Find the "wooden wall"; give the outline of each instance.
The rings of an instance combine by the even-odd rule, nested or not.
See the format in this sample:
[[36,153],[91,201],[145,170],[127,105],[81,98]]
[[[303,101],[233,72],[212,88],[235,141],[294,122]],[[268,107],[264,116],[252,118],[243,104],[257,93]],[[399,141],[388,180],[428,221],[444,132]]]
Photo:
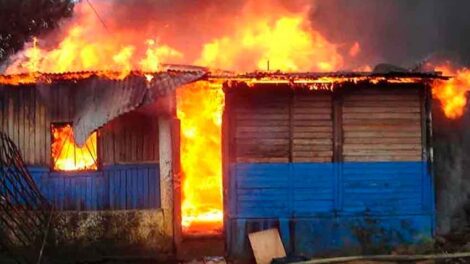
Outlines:
[[[57,113],[46,108],[39,96],[39,93],[35,86],[0,86],[0,130],[8,135],[15,143],[21,151],[24,161],[30,165],[45,165],[49,166],[51,161],[50,156],[51,151],[50,142],[51,137],[50,132],[50,127],[52,112]],[[61,89],[57,89],[58,94]]]
[[133,164],[129,165],[118,165],[104,166],[101,170],[85,172],[50,172],[47,168],[41,167],[30,167],[29,170],[42,194],[46,197],[56,210],[77,210],[81,211],[94,210],[123,210],[146,209],[160,208],[160,193],[159,170],[158,164]]
[[253,89],[227,96],[229,107],[234,106],[227,111],[233,111],[229,116],[234,138],[232,151],[237,162],[332,162],[333,145],[332,106],[331,93],[292,92],[289,88],[281,87],[274,91],[270,89],[260,90]]
[[313,93],[304,91],[295,93],[293,100],[291,121],[292,125],[292,162],[331,162],[333,154],[333,124],[332,101],[332,95],[329,93]]
[[226,111],[228,111],[229,134],[231,138],[229,145],[231,160],[239,163],[313,162],[352,161],[418,161],[423,159],[425,140],[422,135],[425,130],[423,107],[423,86],[418,85],[405,87],[349,87],[334,92],[293,89],[283,87],[235,88],[227,93]]
[[231,160],[224,170],[225,225],[229,257],[244,259],[252,254],[246,234],[274,227],[279,229],[286,249],[290,254],[311,256],[334,252],[340,254],[345,251],[368,247],[370,239],[363,240],[362,234],[379,234],[372,241],[380,241],[381,247],[419,243],[416,238],[431,238],[434,231],[434,192],[433,179],[426,153],[429,138],[426,118],[429,114],[428,99],[424,85],[388,85],[378,84],[374,87],[361,87],[349,84],[333,92],[303,90],[272,85],[268,87],[246,87],[237,84],[227,87],[224,126],[225,141],[224,158]]
[[144,162],[159,163],[158,129],[158,121],[156,117],[145,116],[142,114],[131,112],[112,121],[100,129],[99,138],[99,155],[103,164],[112,164],[135,163]]
[[421,120],[421,103],[419,89],[399,89],[368,90],[364,89],[355,91],[344,95],[343,114],[343,132],[344,136],[343,153],[345,161],[381,161],[385,160],[392,161],[400,161],[421,160],[422,151]]
[[282,92],[276,94],[272,94],[268,92],[263,92],[255,93],[247,92],[244,94],[233,98],[234,102],[234,116],[230,115],[234,131],[233,131],[236,143],[236,162],[249,162],[253,161],[262,162],[289,162],[290,136],[290,93]]
[[[46,166],[51,166],[51,141],[50,126],[52,122],[71,122],[76,108],[81,106],[75,106],[71,100],[74,88],[73,84],[57,84],[49,90],[47,96],[42,96],[36,86],[32,85],[26,86],[0,86],[0,131],[7,133],[20,149],[27,165]],[[116,119],[99,131],[99,143],[98,150],[101,163],[106,164],[151,162],[158,163],[158,126],[156,118],[138,113],[130,113]]]

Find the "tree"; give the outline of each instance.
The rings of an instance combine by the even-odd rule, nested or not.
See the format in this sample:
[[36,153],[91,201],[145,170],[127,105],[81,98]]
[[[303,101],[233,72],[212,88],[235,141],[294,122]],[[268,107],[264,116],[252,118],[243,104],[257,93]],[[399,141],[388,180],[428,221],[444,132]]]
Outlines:
[[58,22],[63,18],[72,16],[74,0],[0,0],[0,64],[6,60],[11,55],[22,49],[25,42],[30,41],[33,36],[45,33],[58,26]]

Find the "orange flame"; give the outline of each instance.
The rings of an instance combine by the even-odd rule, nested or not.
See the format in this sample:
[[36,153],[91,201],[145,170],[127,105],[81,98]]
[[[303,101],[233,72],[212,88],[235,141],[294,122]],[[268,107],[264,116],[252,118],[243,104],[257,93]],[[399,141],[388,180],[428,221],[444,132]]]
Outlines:
[[72,127],[69,124],[64,126],[53,126],[52,129],[52,150],[51,152],[54,164],[54,170],[64,171],[87,170],[97,170],[96,157],[97,159],[97,133],[93,132],[86,141],[83,147],[79,147],[75,144],[74,140]]
[[448,63],[435,67],[435,70],[443,73],[444,75],[452,77],[450,80],[444,81],[436,81],[433,86],[432,89],[433,96],[440,101],[443,111],[447,118],[454,119],[459,118],[463,115],[467,101],[466,95],[470,88],[470,69],[464,68],[457,69]]
[[[22,52],[20,57],[7,68],[6,74],[31,73],[37,72],[56,73],[86,71],[112,71],[121,73],[120,78],[124,78],[132,71],[160,71],[160,61],[176,60],[183,57],[182,53],[166,45],[160,45],[156,39],[150,39],[146,40],[145,36],[136,35],[118,30],[110,32],[101,27],[100,21],[89,7],[83,2],[76,4],[74,18],[65,28],[65,34],[55,48],[49,50],[39,46],[40,42],[35,38],[31,47],[27,48]],[[104,0],[99,5],[102,10],[108,7]]]
[[291,12],[279,6],[268,4],[263,6],[263,14],[259,13],[258,1],[247,1],[242,17],[238,18],[237,25],[233,32],[216,39],[204,45],[201,55],[196,64],[239,71],[265,70],[269,69],[287,71],[333,71],[343,66],[343,59],[337,50],[337,46],[329,42],[318,32],[310,28],[307,13],[309,6],[305,7],[302,12]]
[[349,56],[351,57],[355,57],[360,53],[361,49],[360,44],[357,42],[356,41],[353,45],[349,50]]
[[[190,47],[195,44],[196,48],[187,49],[187,55],[161,41],[154,35],[161,32],[166,42],[181,48],[188,48],[188,42],[175,34],[164,34],[162,28],[151,30],[144,28],[133,29],[120,21],[114,21],[112,14],[114,1],[95,1],[96,9],[106,14],[107,28],[84,0],[76,4],[73,18],[62,26],[59,32],[43,40],[34,40],[32,44],[17,56],[13,63],[6,70],[5,74],[32,73],[36,72],[53,73],[88,71],[121,72],[119,78],[124,78],[131,71],[153,72],[161,70],[160,63],[185,63],[238,71],[269,70],[296,71],[332,71],[342,69],[347,58],[356,57],[360,51],[359,42],[338,44],[330,43],[318,30],[313,29],[308,15],[312,5],[307,1],[286,5],[282,1],[264,0],[245,0],[235,20],[233,15],[218,18],[220,30],[209,30],[204,25],[198,32],[201,43],[189,43]],[[340,46],[350,45],[349,56],[342,57]]]
[[177,90],[177,114],[181,122],[181,164],[183,173],[182,182],[182,219],[183,233],[222,233],[223,219],[222,178],[221,133],[222,116],[224,104],[224,95],[221,84],[201,81],[181,88]]

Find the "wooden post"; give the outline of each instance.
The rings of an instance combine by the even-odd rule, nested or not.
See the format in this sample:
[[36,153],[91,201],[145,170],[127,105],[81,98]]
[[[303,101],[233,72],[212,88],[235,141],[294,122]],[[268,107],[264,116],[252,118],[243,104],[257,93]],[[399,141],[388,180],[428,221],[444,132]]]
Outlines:
[[433,103],[432,96],[432,89],[431,85],[427,84],[425,89],[426,93],[426,101],[427,121],[427,125],[426,123],[427,129],[427,144],[428,158],[428,162],[432,164],[434,162],[433,151],[433,127],[432,122],[433,124],[432,111],[432,101]]
[[158,117],[159,131],[159,147],[160,151],[159,155],[160,163],[160,183],[161,205],[161,209],[163,210],[165,223],[165,231],[166,235],[173,237],[172,223],[173,217],[172,218],[173,210],[173,179],[172,156],[172,147],[171,118],[167,117]]
[[295,99],[295,95],[294,88],[290,88],[289,99],[288,103],[289,121],[289,145],[288,162],[292,164],[293,160],[294,152],[293,154],[294,148],[293,150],[294,141],[293,136],[294,138],[294,115]]
[[179,119],[175,118],[171,120],[172,144],[172,158],[173,180],[173,228],[174,242],[177,248],[179,247],[182,241],[182,228],[181,224],[182,220],[181,210],[182,198],[181,181],[182,173],[181,175],[180,136],[181,124]]
[[[179,171],[177,167],[175,170],[175,155],[180,153],[175,149],[180,146],[175,146],[175,140],[179,138],[179,134],[179,129],[175,129],[175,124],[179,124],[176,118],[175,95],[173,93],[163,100],[168,100],[162,115],[159,115],[158,120],[158,126],[159,152],[160,174],[160,184],[161,206],[164,216],[164,231],[166,236],[173,238],[176,245],[178,241],[176,236],[178,233],[175,228],[180,228],[180,222],[175,219],[176,212],[178,212],[179,206],[174,199],[177,196],[175,190],[179,190],[179,186],[178,182],[179,178],[177,173]],[[177,161],[179,164],[179,159]]]
[[420,113],[421,117],[420,116],[421,122],[421,147],[422,153],[421,157],[422,161],[427,161],[427,119],[426,98],[426,94],[425,87],[420,87],[419,94],[420,109]]
[[342,117],[343,99],[342,95],[340,91],[335,91],[333,95],[332,102],[333,112],[332,110],[333,116],[333,162],[339,162],[343,161],[343,130]]
[[225,101],[224,106],[224,110],[222,119],[221,144],[222,157],[223,196],[223,206],[224,216],[223,223],[225,235],[225,251],[229,248],[230,244],[231,233],[230,218],[230,214],[235,213],[230,211],[230,200],[232,197],[230,190],[230,164],[232,164],[232,160],[235,156],[231,154],[233,140],[231,130],[232,132],[233,120],[233,114],[231,110],[234,106],[233,104],[232,95],[228,89],[227,84],[224,84]]

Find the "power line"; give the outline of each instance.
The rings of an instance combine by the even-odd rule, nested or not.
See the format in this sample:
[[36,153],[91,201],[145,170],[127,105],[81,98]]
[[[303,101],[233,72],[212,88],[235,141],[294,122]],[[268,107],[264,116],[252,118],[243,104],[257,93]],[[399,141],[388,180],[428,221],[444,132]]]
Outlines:
[[92,4],[90,0],[86,0],[88,4],[95,14],[106,30],[107,31],[109,32],[109,30],[104,21],[99,14]]

